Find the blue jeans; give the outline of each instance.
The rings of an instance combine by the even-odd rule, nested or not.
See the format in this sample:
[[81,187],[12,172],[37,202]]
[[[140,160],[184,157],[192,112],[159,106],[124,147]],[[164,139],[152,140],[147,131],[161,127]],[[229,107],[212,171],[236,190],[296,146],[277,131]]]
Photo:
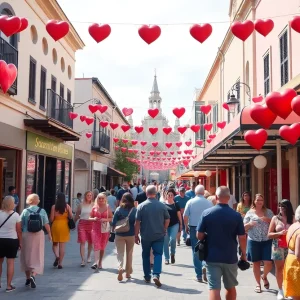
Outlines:
[[164,255],[166,260],[169,260],[170,258],[169,244],[170,242],[171,250],[171,255],[175,255],[176,247],[176,237],[179,229],[179,225],[178,223],[170,227],[168,227],[167,232],[164,239]]
[[197,278],[200,279],[202,279],[202,261],[200,261],[197,255],[197,254],[194,253],[195,247],[198,241],[196,234],[197,234],[196,227],[189,227],[190,231],[190,235],[191,243],[193,254],[193,262]]
[[187,234],[185,230],[184,221],[183,214],[182,217],[182,235],[184,240],[186,240],[187,236]]
[[154,257],[153,275],[159,277],[161,273],[162,269],[162,258],[164,243],[164,237],[154,241],[141,240],[142,252],[143,265],[144,277],[147,281],[151,279],[150,253],[152,248]]

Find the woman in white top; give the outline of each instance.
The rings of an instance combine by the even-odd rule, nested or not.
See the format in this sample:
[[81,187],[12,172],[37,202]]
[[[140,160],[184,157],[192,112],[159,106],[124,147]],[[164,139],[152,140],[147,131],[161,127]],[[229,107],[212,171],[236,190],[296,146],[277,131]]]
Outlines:
[[75,223],[79,218],[78,229],[77,227],[78,233],[78,241],[76,242],[80,243],[80,254],[82,259],[81,266],[84,267],[85,265],[85,247],[86,241],[88,244],[88,251],[87,262],[90,263],[91,261],[91,253],[93,244],[92,243],[92,230],[93,222],[89,219],[90,215],[91,212],[94,205],[93,196],[93,192],[89,191],[88,191],[84,194],[84,198],[82,203],[78,206],[75,218]]
[[[2,206],[0,212],[0,281],[2,274],[2,266],[5,256],[7,261],[7,285],[6,292],[10,292],[15,290],[15,288],[12,284],[12,280],[14,273],[14,261],[16,257],[18,249],[21,248],[22,234],[21,219],[18,213],[14,212],[15,204],[14,198],[11,196],[6,196],[2,202]],[[0,288],[1,286],[1,280],[0,282]]]

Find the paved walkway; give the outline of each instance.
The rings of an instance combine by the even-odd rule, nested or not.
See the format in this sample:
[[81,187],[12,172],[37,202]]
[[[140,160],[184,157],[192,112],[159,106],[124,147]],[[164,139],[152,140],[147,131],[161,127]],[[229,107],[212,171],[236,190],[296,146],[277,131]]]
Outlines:
[[[0,291],[0,300],[10,299],[27,300],[81,300],[85,299],[100,300],[154,300],[165,300],[169,299],[180,300],[187,299],[194,300],[208,299],[207,285],[193,281],[194,271],[191,265],[191,248],[184,246],[177,247],[176,264],[174,265],[163,266],[163,273],[160,278],[163,284],[162,289],[157,289],[153,283],[149,284],[144,283],[142,270],[141,247],[135,245],[134,258],[134,271],[132,280],[120,283],[117,281],[116,266],[116,252],[112,243],[110,243],[107,249],[107,255],[103,263],[104,268],[100,273],[96,273],[89,267],[81,268],[80,263],[79,248],[76,242],[76,233],[72,233],[72,238],[70,243],[68,243],[64,265],[64,269],[59,270],[52,267],[53,260],[53,254],[51,250],[51,245],[47,240],[46,247],[45,272],[43,276],[37,276],[37,289],[33,290],[24,286],[25,281],[24,276],[19,270],[19,262],[16,263],[16,272],[14,280],[17,290],[9,294],[5,293],[3,287]],[[239,272],[238,299],[247,300],[261,299],[259,300],[276,299],[275,290],[263,291],[263,294],[257,294],[253,291],[255,286],[255,282],[252,274],[252,269],[244,272]],[[276,289],[275,279],[273,275],[269,275],[269,279],[271,287]],[[6,280],[2,275],[2,286],[5,287]]]

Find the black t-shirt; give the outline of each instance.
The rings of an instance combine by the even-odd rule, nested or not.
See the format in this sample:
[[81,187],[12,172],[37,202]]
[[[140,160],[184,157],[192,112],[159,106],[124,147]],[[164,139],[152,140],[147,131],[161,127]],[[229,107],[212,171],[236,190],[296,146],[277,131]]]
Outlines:
[[135,201],[139,202],[137,203],[140,204],[147,200],[147,197],[145,192],[142,192],[138,194]]
[[180,207],[178,203],[171,204],[163,203],[166,205],[168,212],[170,216],[170,220],[169,227],[173,226],[174,225],[179,223],[179,221],[178,217],[177,212],[180,212]]

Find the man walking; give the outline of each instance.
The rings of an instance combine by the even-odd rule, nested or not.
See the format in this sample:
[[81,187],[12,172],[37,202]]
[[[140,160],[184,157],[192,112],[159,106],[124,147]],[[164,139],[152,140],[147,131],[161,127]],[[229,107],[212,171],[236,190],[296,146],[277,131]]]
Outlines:
[[207,254],[206,263],[209,292],[209,300],[221,300],[220,294],[221,286],[221,277],[223,277],[223,281],[226,292],[226,300],[236,300],[237,296],[235,287],[238,285],[237,276],[238,267],[237,264],[237,237],[242,251],[241,259],[246,261],[246,237],[243,222],[241,215],[229,207],[228,203],[230,199],[230,189],[224,186],[222,186],[217,188],[216,193],[218,204],[212,208],[206,210],[203,213],[197,228],[197,236],[199,240],[203,240],[207,234],[206,240],[208,252]]
[[196,233],[196,228],[199,222],[199,220],[202,215],[203,211],[207,209],[212,207],[212,203],[205,198],[204,199],[204,195],[205,189],[203,185],[197,185],[195,191],[196,197],[188,201],[185,208],[184,213],[184,220],[186,232],[190,235],[192,249],[193,261],[194,266],[196,274],[196,280],[199,282],[203,282],[202,277],[202,261],[199,260],[198,256],[194,253],[195,247],[198,241]]
[[[161,287],[160,276],[162,269],[162,258],[164,242],[164,237],[170,221],[170,217],[166,207],[163,203],[157,201],[156,196],[157,191],[155,185],[149,185],[146,189],[147,200],[145,201],[137,207],[136,221],[135,226],[135,242],[142,245],[142,253],[144,277],[146,283],[150,283],[151,277],[150,254],[152,248],[154,256],[153,277],[154,282],[157,287]],[[139,232],[141,236],[141,242],[139,236]]]
[[122,189],[119,190],[116,196],[117,201],[117,205],[118,207],[123,196],[126,192],[130,192],[128,193],[132,194],[131,189],[130,191],[128,182],[123,182]]

